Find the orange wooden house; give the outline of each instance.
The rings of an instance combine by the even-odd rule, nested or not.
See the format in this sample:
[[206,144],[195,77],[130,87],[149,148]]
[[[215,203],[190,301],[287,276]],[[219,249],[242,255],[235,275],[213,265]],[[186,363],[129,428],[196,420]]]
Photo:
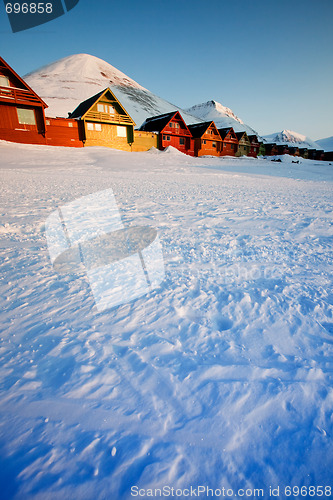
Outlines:
[[47,105],[12,68],[0,56],[0,139],[19,143],[42,144],[46,144],[45,133],[46,135],[45,113],[44,111]]
[[188,127],[194,139],[194,155],[197,156],[210,155],[219,157],[222,145],[222,140],[220,135],[213,121],[196,124],[190,125]]
[[160,150],[164,150],[167,146],[172,146],[182,152],[189,155],[194,156],[194,140],[189,129],[178,111],[174,111],[169,113],[164,114],[149,118],[142,124],[139,130],[158,133],[159,134],[158,141],[158,146]]
[[220,153],[220,156],[235,156],[236,153],[238,148],[238,139],[232,127],[229,127],[225,128],[219,128],[218,130],[222,140],[222,145]]

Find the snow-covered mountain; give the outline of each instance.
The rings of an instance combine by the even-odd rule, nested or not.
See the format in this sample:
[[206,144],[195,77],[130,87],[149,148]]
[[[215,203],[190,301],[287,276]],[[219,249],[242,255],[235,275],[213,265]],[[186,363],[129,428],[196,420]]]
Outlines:
[[333,136],[329,137],[322,139],[316,141],[316,145],[317,143],[320,149],[324,149],[324,151],[333,151]]
[[236,132],[245,131],[249,134],[258,134],[254,129],[244,123],[240,118],[235,115],[231,109],[224,106],[218,102],[213,100],[211,100],[204,103],[198,104],[186,109],[187,112],[191,114],[204,121],[208,121],[213,120],[218,128],[233,127]]
[[274,133],[263,137],[266,143],[275,143],[279,145],[286,144],[291,147],[295,147],[313,149],[320,149],[317,143],[312,140],[308,137],[297,132],[285,129],[281,132]]
[[51,117],[56,116],[66,117],[83,101],[109,86],[116,96],[134,120],[139,127],[146,118],[175,110],[179,110],[187,124],[196,123],[200,120],[178,107],[157,96],[111,65],[103,60],[87,54],[77,54],[59,60],[25,75],[24,78],[34,90],[49,106],[46,110],[46,115]]

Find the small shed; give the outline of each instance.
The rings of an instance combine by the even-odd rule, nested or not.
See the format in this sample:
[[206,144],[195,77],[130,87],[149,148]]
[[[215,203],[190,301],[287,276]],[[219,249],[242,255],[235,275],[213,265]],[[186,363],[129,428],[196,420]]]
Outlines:
[[139,130],[158,133],[159,136],[158,141],[158,146],[160,150],[164,150],[166,147],[171,146],[188,155],[194,156],[194,140],[190,131],[183,119],[181,114],[177,111],[167,113],[149,118],[143,123]]
[[219,157],[222,145],[222,140],[220,135],[213,121],[209,121],[201,123],[190,125],[188,127],[194,139],[194,155],[197,156],[210,155]]
[[220,156],[235,156],[237,151],[238,145],[238,139],[234,130],[231,126],[226,128],[219,128],[218,130],[222,140],[222,145],[221,149]]
[[246,132],[242,132],[236,132],[236,135],[238,139],[238,148],[235,156],[239,157],[240,156],[248,156],[251,148],[251,143]]
[[0,57],[0,139],[14,142],[32,144],[45,144],[46,141],[45,136],[46,127],[45,122],[45,109],[47,105],[31,88],[9,65],[4,59]]
[[78,120],[81,127],[82,139],[84,146],[105,146],[126,151],[131,151],[131,147],[134,141],[134,129],[135,123],[128,113],[109,88],[107,88],[97,94],[82,102],[69,116],[69,118]]

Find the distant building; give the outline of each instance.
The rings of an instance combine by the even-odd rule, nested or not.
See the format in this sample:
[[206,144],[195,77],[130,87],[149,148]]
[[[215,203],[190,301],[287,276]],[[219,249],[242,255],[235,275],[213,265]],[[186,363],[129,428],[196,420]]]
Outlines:
[[251,143],[246,132],[242,132],[236,132],[236,134],[238,141],[238,148],[236,154],[237,157],[242,156],[248,156],[251,148]]
[[219,128],[218,130],[222,140],[222,145],[221,149],[220,156],[235,156],[237,151],[238,145],[238,139],[234,130],[231,126],[226,128]]
[[222,142],[221,137],[213,121],[207,121],[209,122],[198,123],[200,124],[189,125],[188,127],[194,139],[194,155],[197,156],[209,155],[216,156],[220,156],[221,146],[222,148]]
[[139,129],[141,131],[155,132],[159,134],[158,144],[159,150],[164,150],[166,147],[171,146],[188,155],[194,156],[194,140],[189,129],[178,111],[175,111],[168,113],[149,118],[145,121]]
[[248,136],[250,143],[250,150],[248,156],[256,158],[258,156],[259,152],[259,148],[260,146],[258,138],[255,134],[251,134],[253,135],[248,135]]

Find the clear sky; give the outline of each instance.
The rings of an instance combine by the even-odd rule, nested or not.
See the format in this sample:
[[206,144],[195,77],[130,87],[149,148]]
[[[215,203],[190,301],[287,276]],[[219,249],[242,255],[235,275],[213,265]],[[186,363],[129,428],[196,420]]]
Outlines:
[[41,66],[75,53],[87,53],[102,58],[159,96],[183,108],[213,99],[229,107],[246,123],[263,135],[288,129],[304,134],[315,140],[333,135],[333,0],[163,0],[80,0],[79,4],[65,15],[39,27],[13,34],[2,1],[0,5],[0,54],[21,76]]

